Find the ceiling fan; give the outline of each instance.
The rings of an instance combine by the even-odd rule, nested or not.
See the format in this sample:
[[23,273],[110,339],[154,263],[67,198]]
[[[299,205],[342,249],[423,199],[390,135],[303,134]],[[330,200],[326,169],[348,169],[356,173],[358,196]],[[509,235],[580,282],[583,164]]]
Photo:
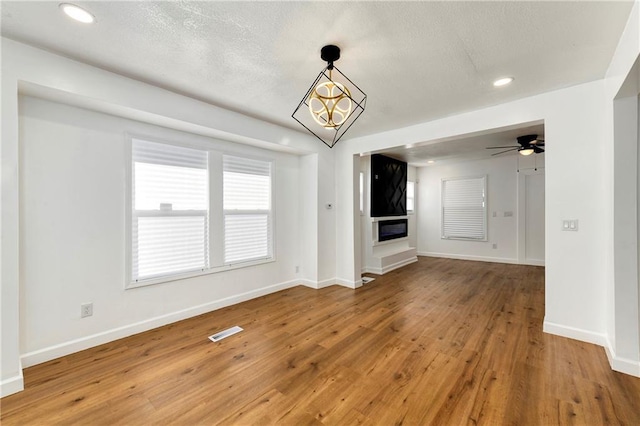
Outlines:
[[511,151],[517,150],[519,154],[526,156],[534,153],[538,154],[544,152],[544,139],[538,138],[538,135],[533,134],[531,135],[527,135],[521,136],[516,138],[519,146],[506,146],[488,147],[485,149],[500,149],[509,148],[502,151],[491,155],[493,156],[499,155]]

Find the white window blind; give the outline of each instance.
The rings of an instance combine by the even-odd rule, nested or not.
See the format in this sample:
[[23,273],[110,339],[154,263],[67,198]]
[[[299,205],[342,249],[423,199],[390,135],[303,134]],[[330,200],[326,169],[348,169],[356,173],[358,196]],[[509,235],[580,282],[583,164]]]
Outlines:
[[459,239],[485,241],[486,239],[486,177],[482,177],[447,179],[442,179],[442,239]]
[[272,167],[272,162],[225,155],[223,159],[223,197],[224,219],[224,264],[230,264],[273,257],[272,242],[272,209],[271,205]]
[[132,161],[133,165],[132,180],[132,280],[136,281],[206,269],[209,265],[208,240],[209,201],[208,188],[208,155],[206,151],[133,139],[132,144]]
[[409,181],[407,182],[406,195],[406,203],[407,211],[409,212],[413,212],[415,208],[415,187],[414,182]]

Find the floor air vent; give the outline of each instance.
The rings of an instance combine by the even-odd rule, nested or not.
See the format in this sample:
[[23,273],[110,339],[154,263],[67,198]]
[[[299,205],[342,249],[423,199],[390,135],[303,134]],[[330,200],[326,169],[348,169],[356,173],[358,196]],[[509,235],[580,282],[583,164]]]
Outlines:
[[244,329],[238,326],[235,326],[217,333],[211,336],[209,336],[209,339],[214,342],[217,342],[223,339],[232,335],[240,332]]
[[364,276],[360,279],[362,279],[363,284],[367,284],[375,280],[375,278],[369,277],[364,277]]

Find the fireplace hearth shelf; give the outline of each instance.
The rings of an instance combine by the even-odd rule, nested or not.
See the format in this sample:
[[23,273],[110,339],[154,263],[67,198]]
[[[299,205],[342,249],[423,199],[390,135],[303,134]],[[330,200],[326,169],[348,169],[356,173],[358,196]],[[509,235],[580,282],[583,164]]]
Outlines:
[[366,266],[363,272],[371,273],[381,275],[417,261],[417,257],[416,248],[404,246],[405,247],[385,247],[383,252],[377,252],[371,260],[371,264]]

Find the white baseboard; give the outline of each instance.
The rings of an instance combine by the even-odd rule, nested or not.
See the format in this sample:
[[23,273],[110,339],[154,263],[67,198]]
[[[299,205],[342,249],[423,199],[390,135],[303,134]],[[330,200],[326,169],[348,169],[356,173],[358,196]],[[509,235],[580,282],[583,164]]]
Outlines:
[[303,279],[299,280],[300,284],[313,289],[318,289],[318,282],[313,280],[306,279]]
[[19,368],[19,373],[12,377],[0,381],[0,398],[16,393],[21,392],[24,388],[24,379],[22,370],[22,366],[20,363]]
[[370,273],[378,275],[383,275],[389,272],[402,267],[418,261],[417,256],[400,261],[390,265],[381,268],[373,266],[369,266],[364,268],[363,273]]
[[334,283],[348,288],[355,289],[361,287],[362,287],[363,284],[361,279],[356,280],[358,281],[353,281],[340,278],[335,278]]
[[431,252],[418,252],[417,255],[420,256],[446,258],[462,260],[481,261],[486,262],[501,263],[514,264],[518,264],[518,260],[511,258],[485,257],[487,256],[462,255],[458,254],[441,253]]
[[636,361],[629,359],[616,356],[615,350],[613,348],[610,341],[607,339],[605,347],[605,351],[610,365],[613,370],[619,372],[637,377],[640,377],[640,361]]
[[338,285],[353,289],[361,287],[363,284],[361,279],[355,281],[339,278],[333,278],[325,280],[316,282],[311,280],[300,280],[299,282],[303,284],[308,287],[316,289],[320,289],[334,285]]
[[21,360],[24,367],[28,367],[38,364],[63,356],[146,331],[162,326],[209,312],[299,285],[302,280],[294,280],[276,284],[196,306],[135,323],[102,332],[23,354]]
[[321,289],[333,285],[337,284],[335,279],[330,279],[319,281],[315,281],[306,279],[298,281],[302,284],[308,287],[315,289]]
[[386,266],[382,268],[382,274],[384,274],[394,270],[410,264],[414,263],[418,261],[417,256],[412,257]]
[[544,260],[526,259],[525,259],[523,263],[523,264],[527,265],[536,266],[545,266],[545,262]]
[[547,333],[569,338],[581,341],[598,345],[603,347],[607,345],[607,340],[605,334],[572,327],[546,321],[543,322],[543,331]]
[[636,361],[616,356],[615,352],[606,334],[593,332],[585,330],[544,321],[543,326],[543,331],[547,333],[569,338],[598,345],[604,347],[609,363],[612,369],[619,372],[637,377],[640,377],[640,361]]
[[317,282],[317,287],[315,288],[320,289],[325,288],[336,284],[336,280],[334,279],[329,279],[325,280]]

